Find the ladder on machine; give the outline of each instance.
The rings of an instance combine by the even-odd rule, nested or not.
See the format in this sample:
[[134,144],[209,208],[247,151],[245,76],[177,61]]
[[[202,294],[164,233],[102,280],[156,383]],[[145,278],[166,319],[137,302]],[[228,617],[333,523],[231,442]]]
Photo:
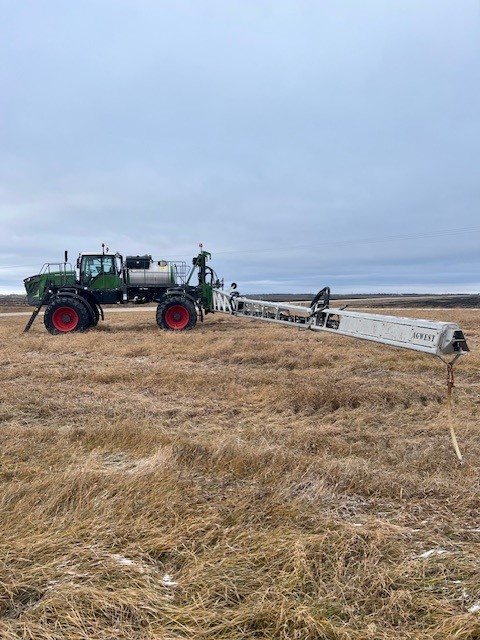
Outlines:
[[310,307],[251,299],[217,289],[213,289],[213,310],[238,316],[321,332],[326,332],[431,354],[441,357],[452,358],[451,363],[455,362],[469,350],[464,334],[458,325],[453,323],[350,311],[344,308],[330,307],[330,290],[327,286],[314,297]]

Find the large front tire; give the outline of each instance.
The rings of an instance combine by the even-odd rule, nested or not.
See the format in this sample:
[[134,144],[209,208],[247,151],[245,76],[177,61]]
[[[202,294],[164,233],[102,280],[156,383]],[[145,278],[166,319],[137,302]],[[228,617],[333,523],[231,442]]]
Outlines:
[[91,314],[91,326],[97,326],[98,323],[100,319],[100,313],[97,305],[95,304],[90,306],[92,306],[93,317]]
[[54,334],[85,331],[92,325],[92,320],[89,312],[86,306],[81,299],[70,297],[59,296],[53,299],[48,306],[44,315],[44,324],[49,333]]
[[164,300],[158,305],[156,315],[157,325],[166,330],[190,330],[194,328],[197,321],[197,313],[193,302],[187,298],[180,296],[173,296]]

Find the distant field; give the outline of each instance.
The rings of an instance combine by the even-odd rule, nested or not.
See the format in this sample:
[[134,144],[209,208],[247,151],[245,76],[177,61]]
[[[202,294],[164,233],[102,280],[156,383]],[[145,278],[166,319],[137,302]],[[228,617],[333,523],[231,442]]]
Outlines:
[[22,295],[10,294],[12,295],[0,295],[0,308],[3,310],[10,307],[15,308],[26,306],[26,296]]
[[[421,295],[406,294],[402,295],[370,294],[350,294],[346,296],[332,295],[332,306],[347,305],[352,308],[358,307],[367,308],[416,308],[420,307],[443,308],[480,308],[480,295],[467,294]],[[6,312],[10,311],[27,310],[32,307],[27,306],[25,295],[0,295],[0,311]],[[251,295],[250,297],[284,302],[291,301],[310,301],[313,297],[308,294],[263,294],[259,295]]]
[[473,351],[457,365],[454,414],[456,431],[466,464],[458,466],[448,435],[445,402],[445,366],[437,359],[418,353],[227,316],[210,316],[192,332],[168,333],[157,329],[152,308],[133,314],[107,314],[105,323],[85,334],[50,336],[38,320],[27,335],[22,333],[25,317],[1,317],[0,406],[0,637],[7,640],[218,639],[462,640],[480,638],[480,479],[479,310],[411,311],[425,317],[459,322]]
[[342,298],[334,297],[335,305],[337,300],[341,300],[343,304],[347,303],[350,306],[358,306],[376,308],[417,308],[421,307],[436,308],[480,308],[480,295],[454,294],[456,295],[391,295],[390,296],[380,295],[357,296],[348,298]]

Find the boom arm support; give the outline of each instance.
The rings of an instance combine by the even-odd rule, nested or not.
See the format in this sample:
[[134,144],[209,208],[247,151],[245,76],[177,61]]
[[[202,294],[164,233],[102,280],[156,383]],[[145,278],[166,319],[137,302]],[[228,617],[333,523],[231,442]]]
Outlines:
[[326,306],[316,302],[309,308],[296,305],[269,302],[241,297],[235,297],[219,290],[214,290],[214,310],[290,326],[298,326],[315,331],[323,331],[417,351],[443,357],[453,357],[454,361],[469,350],[463,333],[457,324],[377,314],[364,313]]

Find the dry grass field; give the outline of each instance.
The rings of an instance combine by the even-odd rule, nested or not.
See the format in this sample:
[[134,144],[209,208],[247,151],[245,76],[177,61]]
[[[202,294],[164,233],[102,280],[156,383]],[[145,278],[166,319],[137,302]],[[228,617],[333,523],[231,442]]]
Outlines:
[[479,310],[457,310],[408,313],[460,323],[473,350],[456,368],[454,423],[466,464],[458,465],[448,434],[445,401],[445,367],[437,358],[359,341],[224,316],[210,316],[191,333],[165,333],[156,327],[153,309],[127,314],[107,314],[106,322],[87,333],[51,337],[38,319],[29,334],[22,334],[26,317],[0,318],[1,357],[0,456],[0,637],[5,640],[115,639],[336,640],[480,639],[480,475]]

